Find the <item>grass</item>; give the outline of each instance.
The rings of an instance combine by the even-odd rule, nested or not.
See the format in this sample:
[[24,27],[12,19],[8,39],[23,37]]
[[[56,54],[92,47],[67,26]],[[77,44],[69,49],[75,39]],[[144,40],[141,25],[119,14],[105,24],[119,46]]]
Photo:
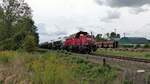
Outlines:
[[116,79],[117,75],[117,70],[111,67],[108,67],[96,64],[93,64],[89,62],[79,58],[74,54],[65,52],[66,53],[61,53],[64,51],[57,52],[51,51],[53,52],[39,53],[31,53],[12,51],[0,51],[0,69],[4,68],[4,71],[0,71],[0,73],[3,73],[6,75],[2,75],[0,74],[0,84],[8,83],[14,84],[18,83],[19,84],[62,84],[106,84],[112,84],[112,82]]
[[8,54],[8,51],[1,51],[0,54],[0,62],[3,63],[7,63],[14,58],[16,58],[14,57],[18,54],[16,52],[10,51]]
[[108,49],[98,49],[95,53],[103,55],[107,55],[120,56],[125,56],[130,57],[139,58],[150,59],[150,52],[141,52],[127,51],[120,51]]

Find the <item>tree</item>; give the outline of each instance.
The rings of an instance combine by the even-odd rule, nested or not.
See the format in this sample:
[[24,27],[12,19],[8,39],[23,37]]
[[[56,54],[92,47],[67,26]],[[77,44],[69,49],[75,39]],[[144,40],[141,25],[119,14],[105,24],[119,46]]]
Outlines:
[[106,40],[102,37],[104,35],[100,34],[97,34],[96,37],[96,41]]
[[120,38],[121,37],[120,34],[116,34],[118,35],[115,37]]
[[25,38],[25,39],[22,46],[23,46],[23,49],[28,52],[32,52],[35,51],[36,47],[35,37],[32,35],[27,35]]
[[4,34],[4,39],[7,38],[11,37],[15,32],[13,32],[14,30],[14,26],[24,17],[29,18],[27,17],[31,18],[32,14],[31,16],[31,10],[29,6],[28,8],[28,5],[23,1],[25,0],[3,0],[1,4],[1,8],[3,9],[3,14],[4,18],[3,16],[3,21],[5,29],[4,33],[5,32],[8,32]]
[[106,33],[107,39],[110,39],[110,34],[108,33]]
[[116,32],[111,32],[110,35],[110,39],[120,38],[120,34],[114,33]]
[[[32,13],[31,9],[28,5],[28,4],[23,1],[25,0],[3,0],[1,4],[0,2],[0,35],[3,35],[1,36],[0,37],[0,48],[3,45],[5,44],[7,46],[7,48],[13,49],[17,49],[21,47],[25,39],[25,38],[28,34],[32,35],[35,39],[34,39],[37,46],[39,41],[38,39],[39,39],[38,33],[36,32],[37,30],[36,26],[34,25],[34,21],[32,19]],[[8,43],[8,42],[12,42],[12,43],[10,46],[10,44],[8,45],[4,43]],[[2,47],[5,48],[5,47],[6,46]],[[9,47],[11,46],[12,46],[13,47]]]
[[3,20],[4,15],[3,17],[4,13],[3,15],[3,10],[0,6],[0,42],[4,36],[3,32],[4,34],[3,30],[4,32],[4,27],[3,29],[4,25]]
[[116,33],[115,32],[111,32],[110,35],[110,37],[111,39],[116,38]]

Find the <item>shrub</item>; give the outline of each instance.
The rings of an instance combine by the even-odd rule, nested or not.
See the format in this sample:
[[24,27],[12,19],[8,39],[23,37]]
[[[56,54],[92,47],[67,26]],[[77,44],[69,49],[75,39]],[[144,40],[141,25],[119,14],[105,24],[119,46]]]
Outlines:
[[150,47],[149,44],[146,44],[142,47],[147,48],[149,48]]
[[147,84],[150,84],[150,76],[149,74]]
[[36,44],[34,36],[30,35],[27,35],[25,38],[23,45],[23,49],[28,52],[31,52],[35,50],[36,48]]
[[141,46],[142,45],[139,44],[135,45],[135,48],[140,48]]
[[145,56],[146,58],[150,58],[150,54],[146,54]]
[[133,84],[133,82],[128,80],[124,80],[123,84]]

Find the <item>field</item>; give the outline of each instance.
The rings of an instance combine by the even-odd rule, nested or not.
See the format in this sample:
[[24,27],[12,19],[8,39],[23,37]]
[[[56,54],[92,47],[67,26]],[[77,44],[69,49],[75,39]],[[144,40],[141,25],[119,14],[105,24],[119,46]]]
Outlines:
[[150,52],[146,51],[141,52],[139,51],[126,51],[128,50],[124,51],[112,49],[99,49],[94,53],[102,55],[106,55],[119,56],[123,56],[130,57],[139,58],[150,59]]
[[74,54],[63,51],[59,52],[53,51],[42,53],[37,52],[33,53],[28,53],[21,51],[0,51],[0,84],[92,84],[114,84],[112,83],[116,80],[118,71],[117,69],[109,66],[103,66],[100,64],[94,64],[80,58]]

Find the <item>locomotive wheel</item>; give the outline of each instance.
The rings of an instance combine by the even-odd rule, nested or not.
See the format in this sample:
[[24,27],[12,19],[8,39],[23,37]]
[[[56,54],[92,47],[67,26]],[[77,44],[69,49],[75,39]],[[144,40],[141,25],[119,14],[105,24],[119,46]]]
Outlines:
[[96,51],[98,47],[95,45],[94,44],[91,48],[91,49],[94,53]]
[[86,54],[92,53],[91,52],[91,51],[90,47],[86,46],[82,46],[80,47],[79,48],[79,53]]
[[90,48],[87,50],[87,54],[90,54],[91,53],[91,49]]
[[85,50],[84,46],[80,46],[79,49],[79,53],[85,54]]

